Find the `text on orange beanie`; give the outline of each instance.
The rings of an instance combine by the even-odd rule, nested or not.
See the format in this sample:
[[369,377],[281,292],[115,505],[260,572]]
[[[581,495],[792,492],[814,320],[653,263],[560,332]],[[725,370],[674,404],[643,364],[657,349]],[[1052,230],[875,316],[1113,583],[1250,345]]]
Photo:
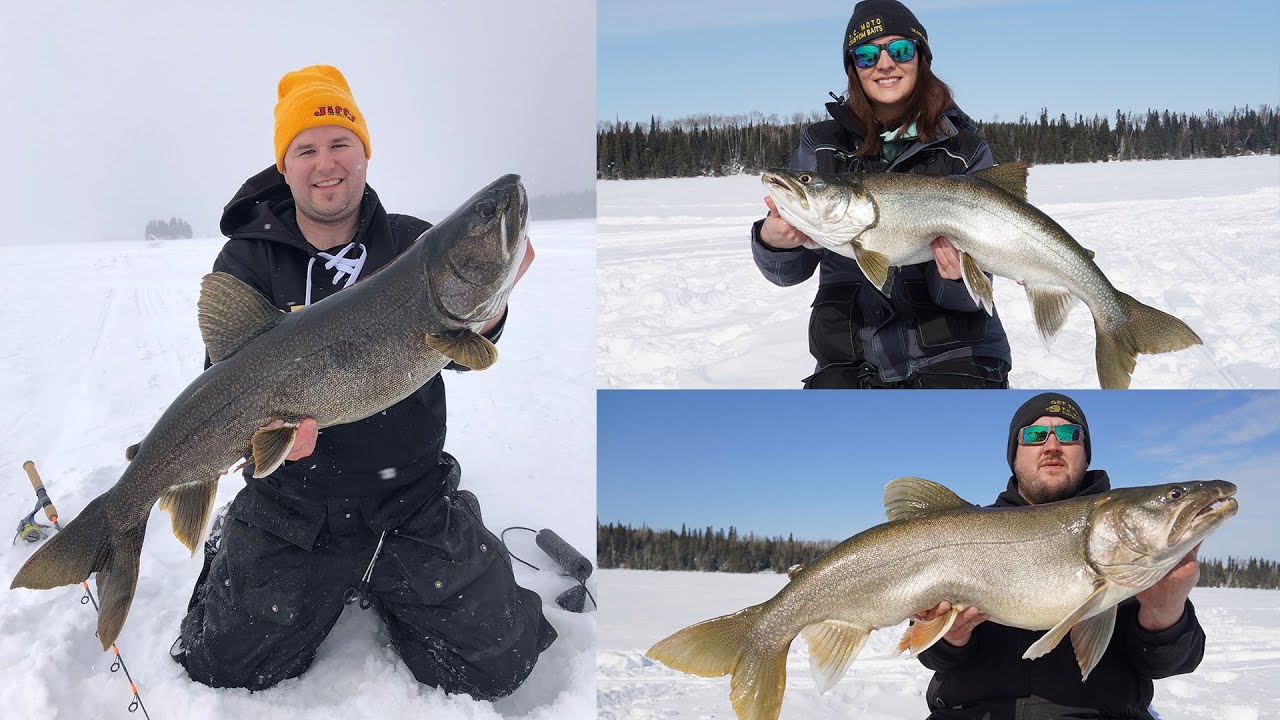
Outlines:
[[283,75],[278,86],[278,102],[275,108],[275,122],[274,143],[277,169],[284,173],[283,160],[288,146],[299,133],[310,128],[329,125],[344,127],[355,133],[363,143],[366,157],[371,157],[371,149],[367,126],[363,115],[357,107],[345,77],[334,67],[327,65],[314,65]]

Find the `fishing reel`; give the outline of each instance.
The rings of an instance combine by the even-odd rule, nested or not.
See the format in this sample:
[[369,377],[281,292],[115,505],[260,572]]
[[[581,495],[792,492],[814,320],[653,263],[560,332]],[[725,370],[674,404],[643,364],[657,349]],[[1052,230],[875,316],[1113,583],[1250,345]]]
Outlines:
[[36,492],[37,500],[32,512],[19,522],[13,543],[16,547],[16,541],[20,537],[29,543],[36,543],[46,538],[50,535],[44,531],[51,527],[35,521],[35,515],[43,509],[46,515],[53,524],[52,529],[61,530],[56,509],[51,502],[32,461],[26,461],[23,466]]

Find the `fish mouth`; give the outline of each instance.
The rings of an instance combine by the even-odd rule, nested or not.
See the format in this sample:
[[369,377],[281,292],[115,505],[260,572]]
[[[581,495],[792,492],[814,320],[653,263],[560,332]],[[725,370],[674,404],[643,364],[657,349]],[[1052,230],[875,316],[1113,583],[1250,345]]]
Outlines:
[[1169,536],[1170,544],[1174,544],[1180,538],[1201,537],[1210,533],[1220,524],[1238,511],[1238,502],[1234,497],[1236,486],[1230,482],[1216,480],[1206,484],[1215,492],[1210,496],[1188,507],[1178,518],[1173,527]]
[[787,171],[775,169],[765,170],[762,176],[762,183],[775,199],[780,199],[779,193],[787,200],[796,203],[806,210],[810,209],[808,200],[801,184],[789,175]]

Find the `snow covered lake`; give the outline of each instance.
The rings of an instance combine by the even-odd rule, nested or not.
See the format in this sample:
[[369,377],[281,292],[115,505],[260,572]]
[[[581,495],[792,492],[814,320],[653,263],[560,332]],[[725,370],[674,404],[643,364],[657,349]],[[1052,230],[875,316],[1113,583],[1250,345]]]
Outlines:
[[[202,370],[203,348],[195,319],[199,284],[224,240],[49,244],[34,238],[6,248],[6,281],[0,284],[0,504],[11,529],[32,509],[35,497],[22,468],[23,460],[34,460],[65,525],[92,499],[115,483],[125,466],[124,448],[142,438],[177,394]],[[553,529],[588,557],[594,558],[595,480],[594,304],[595,224],[590,220],[533,223],[529,232],[538,257],[514,293],[498,364],[483,373],[448,373],[449,433],[446,448],[462,463],[462,485],[479,495],[487,527],[496,532],[513,525]],[[168,654],[201,566],[171,534],[168,513],[152,510],[136,596],[118,645],[152,719],[277,718],[349,718],[465,720],[593,718],[595,702],[595,613],[569,614],[553,602],[571,581],[514,564],[518,582],[537,591],[560,638],[540,658],[528,681],[512,696],[493,703],[447,694],[418,684],[390,646],[387,632],[375,615],[353,606],[343,614],[308,673],[265,691],[214,689],[192,682]],[[0,672],[5,676],[5,708],[17,718],[143,718],[126,710],[132,696],[123,673],[109,672],[113,655],[102,652],[95,635],[96,617],[78,585],[45,591],[7,590],[8,581],[36,547],[22,542],[1,553]],[[511,551],[537,565],[554,567],[525,532],[508,534]],[[238,478],[222,480],[216,506],[229,501],[244,484]]]
[[[1280,156],[1238,158],[1036,166],[1030,171],[1029,200],[1061,224],[1081,244],[1097,252],[1097,264],[1117,288],[1190,324],[1205,344],[1179,352],[1138,357],[1132,388],[1280,388]],[[817,277],[788,289],[767,282],[753,264],[748,237],[750,224],[766,214],[759,176],[599,182],[597,186],[599,223],[598,320],[599,387],[797,388],[814,367],[807,350],[807,323]],[[1088,309],[1078,303],[1052,350],[1047,352],[1034,329],[1024,291],[1010,279],[995,278],[996,301],[1013,353],[1012,387],[1095,388],[1094,332]]]
[[[764,601],[784,586],[786,575],[603,570],[598,573],[602,610],[599,624],[598,719],[603,720],[734,720],[727,678],[703,678],[675,671],[644,657],[644,652],[655,642],[685,626]],[[1208,638],[1204,660],[1194,673],[1156,681],[1152,711],[1159,720],[1252,720],[1280,717],[1280,615],[1280,591],[1197,588],[1190,594]],[[875,718],[879,720],[918,720],[929,713],[923,696],[931,673],[918,662],[905,656],[892,656],[902,627],[874,631],[847,674],[825,696],[816,693],[803,641],[793,642],[787,662],[787,687],[779,720],[818,720],[842,718]]]

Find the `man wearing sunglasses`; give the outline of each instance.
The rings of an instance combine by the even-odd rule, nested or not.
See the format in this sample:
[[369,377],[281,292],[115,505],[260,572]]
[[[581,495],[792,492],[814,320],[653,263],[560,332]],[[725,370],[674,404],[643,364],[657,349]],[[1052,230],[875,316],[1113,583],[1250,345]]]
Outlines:
[[[1033,661],[1022,660],[1022,653],[1044,633],[989,623],[979,607],[963,610],[946,636],[918,657],[934,674],[925,696],[932,712],[929,720],[1096,718],[1153,718],[1148,709],[1154,693],[1153,680],[1194,671],[1203,656],[1205,637],[1188,596],[1198,579],[1197,546],[1160,582],[1119,605],[1114,634],[1105,654],[1086,682],[1082,682],[1070,642],[1063,642],[1046,656]],[[1092,447],[1087,418],[1072,399],[1060,393],[1043,393],[1028,400],[1015,413],[1010,424],[1006,455],[1013,475],[992,507],[1028,506],[1101,493],[1111,489],[1106,470],[1088,470]],[[931,619],[951,610],[946,602],[918,617]]]

